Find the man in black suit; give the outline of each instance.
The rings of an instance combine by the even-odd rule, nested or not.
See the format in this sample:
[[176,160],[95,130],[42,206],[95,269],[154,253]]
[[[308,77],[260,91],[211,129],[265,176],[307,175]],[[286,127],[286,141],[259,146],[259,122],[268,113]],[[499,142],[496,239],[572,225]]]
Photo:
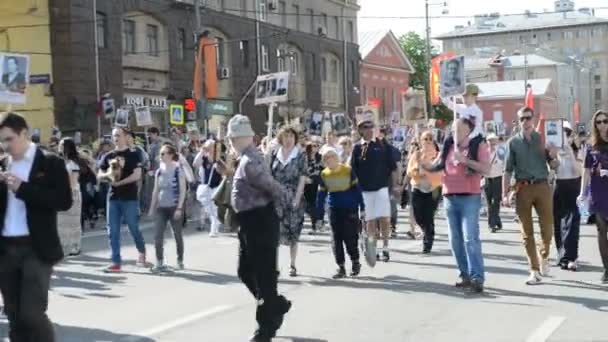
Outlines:
[[30,141],[27,123],[23,117],[14,113],[5,113],[0,116],[0,140],[6,149],[8,156],[2,166],[0,176],[0,288],[10,329],[9,336],[11,342],[55,342],[52,324],[46,314],[48,302],[48,293],[53,266],[64,257],[57,229],[57,211],[66,211],[73,205],[69,178],[64,161],[54,154],[43,151]]

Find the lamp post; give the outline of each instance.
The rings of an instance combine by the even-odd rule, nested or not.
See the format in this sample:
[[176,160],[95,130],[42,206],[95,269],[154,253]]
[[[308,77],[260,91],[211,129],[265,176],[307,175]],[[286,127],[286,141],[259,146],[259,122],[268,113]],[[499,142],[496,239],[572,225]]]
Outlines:
[[441,6],[444,8],[442,12],[443,15],[450,13],[447,8],[447,1],[438,3],[431,3],[427,0],[425,0],[425,11],[426,33],[426,61],[427,71],[425,85],[427,108],[425,119],[428,121],[429,117],[433,117],[433,111],[431,95],[431,86],[430,82],[431,72],[431,39],[430,16],[429,14],[431,6]]

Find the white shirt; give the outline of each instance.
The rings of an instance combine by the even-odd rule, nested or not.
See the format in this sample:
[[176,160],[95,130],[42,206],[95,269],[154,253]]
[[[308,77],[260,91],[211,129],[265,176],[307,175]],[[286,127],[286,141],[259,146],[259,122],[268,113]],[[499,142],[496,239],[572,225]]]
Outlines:
[[557,179],[575,179],[581,177],[582,173],[582,167],[581,163],[577,160],[571,147],[571,146],[566,145],[558,152],[558,160],[561,162],[556,172]]
[[486,178],[494,178],[498,177],[503,176],[504,168],[504,163],[502,159],[497,155],[498,150],[496,150],[490,155],[491,161],[490,170]]
[[[8,198],[6,212],[4,220],[4,229],[1,236],[10,237],[30,236],[27,220],[26,206],[24,202],[16,197],[14,192],[7,188],[8,194]],[[35,144],[31,143],[23,158],[20,160],[13,160],[9,156],[9,166],[8,171],[23,181],[28,181],[37,149]]]

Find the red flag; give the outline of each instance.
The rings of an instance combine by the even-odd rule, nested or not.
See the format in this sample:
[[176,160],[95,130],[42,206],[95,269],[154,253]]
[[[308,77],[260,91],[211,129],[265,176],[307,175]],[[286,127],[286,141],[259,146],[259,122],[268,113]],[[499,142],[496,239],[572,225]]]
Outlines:
[[574,122],[577,123],[581,122],[580,121],[580,104],[578,100],[576,100],[574,104],[573,113]]
[[525,106],[529,108],[534,109],[534,97],[531,85],[529,83],[526,88],[525,101]]

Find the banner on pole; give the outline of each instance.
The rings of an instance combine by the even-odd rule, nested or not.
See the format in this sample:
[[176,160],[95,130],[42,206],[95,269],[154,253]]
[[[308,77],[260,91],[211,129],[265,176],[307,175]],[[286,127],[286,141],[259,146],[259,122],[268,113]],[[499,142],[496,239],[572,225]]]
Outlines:
[[444,98],[461,95],[465,93],[465,60],[464,56],[459,56],[441,61],[440,76],[440,96]]
[[271,74],[263,75],[258,76],[256,82],[255,105],[288,102],[289,74],[289,72],[280,72]]
[[139,107],[135,108],[136,120],[137,125],[141,127],[146,126],[152,126],[153,124],[150,108],[146,106],[142,106],[144,107]]

